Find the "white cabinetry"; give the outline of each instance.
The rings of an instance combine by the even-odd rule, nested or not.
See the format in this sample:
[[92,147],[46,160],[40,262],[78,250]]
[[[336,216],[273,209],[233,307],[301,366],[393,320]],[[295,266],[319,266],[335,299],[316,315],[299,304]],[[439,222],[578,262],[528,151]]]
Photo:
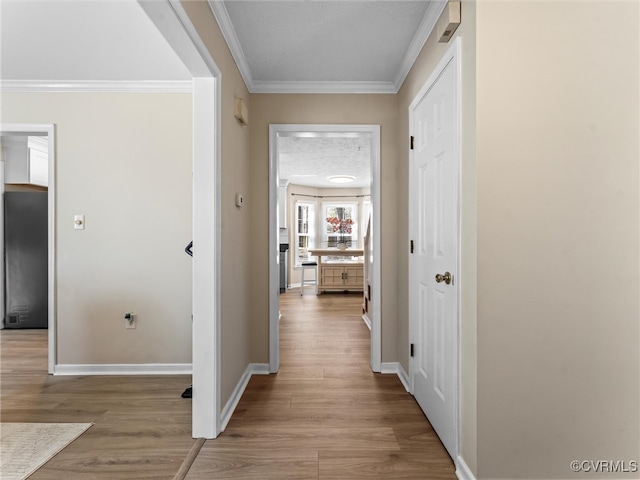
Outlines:
[[2,154],[5,165],[5,183],[10,184],[29,184],[48,187],[48,141],[47,137],[30,136],[7,136],[2,138]]

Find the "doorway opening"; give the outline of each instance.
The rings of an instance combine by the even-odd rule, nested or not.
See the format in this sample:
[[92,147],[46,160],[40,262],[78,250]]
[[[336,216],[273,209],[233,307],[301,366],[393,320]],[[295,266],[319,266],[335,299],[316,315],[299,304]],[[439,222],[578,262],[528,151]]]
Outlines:
[[222,73],[196,30],[182,4],[175,0],[150,1],[139,0],[140,5],[193,76],[192,92],[193,98],[193,274],[192,325],[192,438],[215,439],[221,431],[220,378],[220,323],[221,309],[220,305],[221,211],[221,108],[222,102],[221,81]]
[[[2,179],[1,184],[2,198],[0,203],[2,220],[0,224],[1,251],[4,259],[7,246],[12,257],[21,254],[7,242],[5,246],[5,222],[12,219],[4,216],[6,196],[5,190],[22,197],[27,194],[38,198],[28,200],[29,204],[26,208],[31,211],[41,211],[39,215],[46,224],[37,229],[42,235],[41,255],[36,256],[29,254],[30,269],[13,272],[21,275],[16,280],[20,291],[15,299],[12,299],[12,275],[7,276],[4,268],[12,269],[12,260],[3,263],[0,272],[0,307],[2,315],[2,328],[11,326],[18,327],[22,323],[29,328],[47,328],[48,373],[53,374],[56,362],[55,271],[55,129],[53,124],[1,124],[0,129],[0,137],[2,141]],[[26,283],[46,285],[46,292],[35,291],[31,292],[30,305],[25,309],[24,294],[28,293],[20,285],[24,275],[35,275]],[[16,208],[20,209],[24,199],[11,200]],[[24,230],[14,223],[12,229]],[[26,265],[20,258],[16,258],[16,262]],[[21,215],[20,210],[15,210],[17,215]],[[9,321],[16,325],[7,325]],[[17,243],[21,243],[20,239],[16,238]]]
[[[284,270],[295,275],[286,284],[301,284],[301,263],[313,256],[320,263],[326,254],[338,257],[351,256],[362,257],[362,286],[353,287],[367,294],[364,301],[366,312],[365,320],[370,329],[370,366],[373,372],[381,372],[380,284],[380,231],[379,227],[380,207],[380,125],[270,125],[269,238],[270,261],[269,296],[269,339],[270,372],[275,373],[279,370],[280,263],[281,232],[288,240],[290,265]],[[370,153],[366,184],[355,184],[356,188],[340,192],[327,188],[330,176],[340,176],[355,181],[356,175],[346,175],[345,168],[331,172],[324,170],[321,162],[316,161],[315,171],[310,165],[304,170],[295,171],[290,168],[293,160],[284,159],[281,172],[281,155],[305,145],[308,139],[316,139],[315,144],[341,143],[343,148],[364,150]],[[321,265],[317,265],[316,285],[320,290],[333,288],[322,283]],[[297,227],[300,222],[306,223],[304,230]],[[340,243],[346,249],[340,254]],[[332,289],[343,290],[343,285]],[[312,156],[308,160],[310,164],[314,163]],[[291,178],[283,178],[283,173]],[[282,232],[280,227],[289,231]]]

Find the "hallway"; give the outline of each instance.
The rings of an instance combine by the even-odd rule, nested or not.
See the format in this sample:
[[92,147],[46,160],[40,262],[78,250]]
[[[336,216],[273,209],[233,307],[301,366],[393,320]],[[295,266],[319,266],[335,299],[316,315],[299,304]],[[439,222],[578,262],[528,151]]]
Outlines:
[[429,479],[456,479],[453,463],[418,406],[395,375],[372,374],[369,365],[369,331],[361,318],[361,294],[300,295],[295,289],[280,296],[281,317],[280,326],[280,370],[277,375],[253,376],[228,426],[218,439],[206,442],[187,475],[188,480],[216,478],[271,479],[354,479],[358,478]]

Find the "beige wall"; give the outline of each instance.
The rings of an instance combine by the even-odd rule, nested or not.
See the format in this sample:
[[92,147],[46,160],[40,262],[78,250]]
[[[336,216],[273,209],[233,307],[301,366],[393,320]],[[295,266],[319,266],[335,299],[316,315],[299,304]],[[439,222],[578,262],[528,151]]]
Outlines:
[[[472,471],[476,472],[476,399],[477,355],[476,278],[476,241],[477,237],[476,216],[476,178],[475,133],[476,112],[475,99],[475,2],[462,2],[462,22],[454,36],[462,38],[462,79],[461,197],[460,201],[461,223],[460,295],[461,351],[461,455]],[[451,44],[437,43],[437,36],[442,30],[443,16],[434,32],[427,41],[405,81],[398,95],[399,149],[397,200],[398,224],[397,276],[398,288],[397,358],[407,373],[409,360],[408,341],[409,336],[408,261],[409,229],[408,208],[409,174],[408,170],[409,148],[409,107]]]
[[[396,239],[393,234],[396,222],[396,207],[397,111],[395,95],[317,95],[295,94],[286,95],[252,94],[251,99],[250,119],[251,124],[252,202],[257,206],[252,211],[253,237],[266,239],[268,234],[269,124],[368,124],[381,125],[381,222],[386,226],[382,231],[382,263],[381,267],[382,277],[382,361],[396,361],[396,283],[395,260]],[[253,322],[253,362],[268,361],[268,256],[268,243],[264,242],[254,242],[251,259],[254,270]]]
[[[456,34],[463,38],[462,183],[461,214],[462,456],[477,478],[575,478],[568,465],[572,459],[638,460],[639,405],[639,181],[639,4],[631,2],[489,2],[463,2],[463,22]],[[185,363],[190,361],[191,260],[181,251],[191,235],[191,95],[181,94],[2,94],[2,122],[57,123],[58,305],[60,363]],[[398,95],[249,95],[206,2],[182,2],[222,73],[222,405],[226,402],[249,362],[268,363],[268,124],[381,124],[382,292],[382,361],[399,361],[408,371],[408,217],[408,107],[448,46],[429,39]],[[233,117],[233,96],[242,96],[249,107],[250,127],[241,127]],[[125,331],[121,316],[126,309],[138,312],[138,329]],[[87,214],[87,231],[75,232],[70,221],[77,212]],[[243,193],[247,204],[241,210],[234,206],[234,193]]]
[[[31,94],[3,93],[1,115],[4,123],[56,123],[56,215],[58,364],[183,363],[191,363],[191,259],[182,251],[191,237],[192,213],[191,157],[192,120],[191,94],[111,93],[92,94],[72,93]],[[123,317],[126,310],[137,313],[137,329],[127,331]],[[73,230],[74,214],[86,214],[86,231]]]
[[477,8],[478,312],[478,478],[638,478],[638,472],[621,475],[598,473],[573,474],[569,467],[570,460],[639,460],[639,228],[639,4],[635,2],[478,2]]
[[[257,247],[251,226],[252,212],[259,207],[260,200],[252,192],[251,179],[253,174],[249,160],[249,136],[252,126],[241,126],[234,116],[234,97],[242,98],[249,109],[249,125],[253,124],[250,97],[207,2],[182,1],[182,4],[221,72],[222,96],[221,134],[222,142],[222,190],[221,194],[222,234],[221,295],[221,363],[221,400],[223,408],[230,397],[248,364],[256,361],[250,349],[252,340],[251,317],[254,313],[249,307],[253,303],[255,274],[250,259],[252,253]],[[235,206],[235,193],[244,194],[245,204],[241,209]]]

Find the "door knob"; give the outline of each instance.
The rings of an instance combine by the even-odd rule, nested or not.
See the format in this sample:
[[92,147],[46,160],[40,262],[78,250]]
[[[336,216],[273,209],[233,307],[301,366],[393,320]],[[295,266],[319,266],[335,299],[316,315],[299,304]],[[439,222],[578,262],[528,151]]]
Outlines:
[[437,283],[440,283],[444,281],[447,285],[451,284],[452,280],[452,276],[449,271],[444,273],[445,274],[437,274],[435,275],[435,279]]

